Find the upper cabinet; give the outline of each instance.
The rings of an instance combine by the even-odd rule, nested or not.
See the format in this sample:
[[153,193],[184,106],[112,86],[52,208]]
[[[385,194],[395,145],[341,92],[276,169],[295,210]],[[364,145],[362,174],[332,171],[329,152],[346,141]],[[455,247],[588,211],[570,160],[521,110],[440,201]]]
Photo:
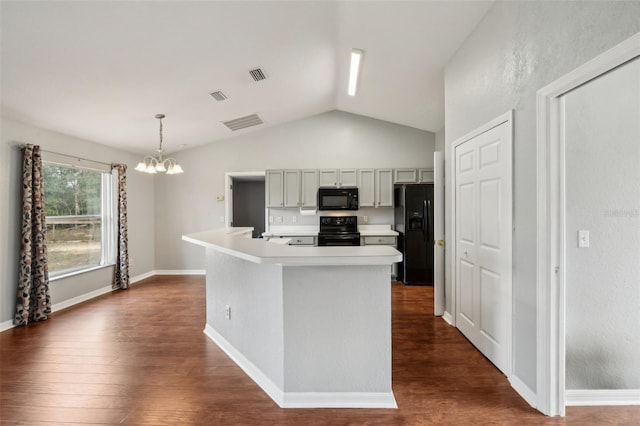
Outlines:
[[361,169],[357,171],[359,175],[358,179],[360,183],[359,188],[359,207],[375,207],[375,202],[376,198],[375,191],[375,169]]
[[418,169],[394,169],[394,183],[416,183],[418,180]]
[[300,205],[301,181],[301,172],[298,170],[268,170],[266,173],[266,181],[265,188],[266,190],[265,199],[267,207],[297,207]]
[[280,170],[268,170],[266,173],[266,207],[284,207],[284,171]]
[[358,187],[357,174],[357,169],[325,169],[319,171],[319,187]]
[[284,170],[284,207],[298,207],[300,204],[300,190],[301,186],[300,183],[301,172],[298,170]]
[[358,169],[359,178],[359,207],[393,207],[393,169]]
[[433,168],[426,168],[422,169],[418,169],[418,182],[421,183],[433,183],[434,181],[434,173]]
[[393,169],[376,169],[376,203],[375,207],[393,207]]
[[433,168],[410,169],[406,169],[394,169],[394,183],[433,183]]
[[317,195],[319,184],[319,174],[318,170],[301,170],[301,186],[300,203],[301,207],[317,207]]
[[398,169],[333,169],[311,170],[266,170],[266,207],[298,207],[317,208],[317,192],[319,187],[359,187],[359,207],[393,207],[393,191],[395,183],[433,183],[433,168],[412,169],[408,168]]

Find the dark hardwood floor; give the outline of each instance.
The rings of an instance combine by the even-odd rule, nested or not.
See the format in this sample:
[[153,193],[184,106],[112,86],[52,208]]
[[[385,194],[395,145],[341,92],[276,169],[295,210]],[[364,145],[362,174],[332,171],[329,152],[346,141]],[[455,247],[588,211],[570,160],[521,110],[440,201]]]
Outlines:
[[547,418],[531,408],[513,391],[504,377],[452,327],[432,315],[432,288],[393,285],[393,389],[399,406],[398,410],[380,409],[281,409],[219,349],[202,332],[205,322],[204,277],[160,276],[148,279],[125,291],[114,292],[54,314],[49,321],[9,330],[0,334],[0,423],[4,425],[130,424],[148,425],[430,425],[501,424],[640,425],[640,407],[605,407],[569,408],[567,418]]

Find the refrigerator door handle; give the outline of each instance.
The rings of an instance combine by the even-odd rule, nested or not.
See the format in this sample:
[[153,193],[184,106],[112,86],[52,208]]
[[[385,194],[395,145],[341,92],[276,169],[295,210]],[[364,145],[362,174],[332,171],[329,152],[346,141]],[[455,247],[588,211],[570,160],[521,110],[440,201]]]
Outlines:
[[[433,225],[432,219],[431,216],[431,201],[426,199],[425,204],[427,204],[426,211],[427,209],[427,216],[426,214],[427,219],[427,223],[425,225],[425,233],[427,233],[429,229],[430,230]],[[433,241],[431,241],[431,244],[433,244]]]
[[423,215],[423,220],[426,220],[426,223],[423,223],[423,238],[425,243],[427,242],[428,236],[428,232],[429,214],[429,210],[427,206],[427,200],[423,200],[423,210],[424,208]]

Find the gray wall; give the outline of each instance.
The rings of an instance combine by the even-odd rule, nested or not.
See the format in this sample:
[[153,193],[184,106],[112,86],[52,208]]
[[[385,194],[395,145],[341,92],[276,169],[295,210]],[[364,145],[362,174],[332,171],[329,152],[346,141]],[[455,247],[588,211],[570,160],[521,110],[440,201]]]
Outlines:
[[[0,194],[0,207],[2,211],[0,254],[0,323],[13,319],[15,304],[15,294],[17,289],[19,253],[21,182],[22,155],[17,145],[29,143],[39,145],[45,150],[68,154],[98,161],[124,163],[128,165],[127,177],[128,187],[129,247],[131,259],[131,277],[154,270],[154,180],[152,176],[143,175],[133,170],[140,156],[62,134],[38,128],[2,118],[0,152],[0,172],[2,187]],[[51,293],[52,303],[56,304],[110,285],[113,277],[112,268],[107,268],[51,282]]]
[[255,238],[265,231],[265,181],[245,181],[234,179],[233,184],[233,225],[239,227],[254,227],[253,236]]
[[408,127],[339,111],[333,111],[300,120],[231,138],[181,152],[175,156],[184,168],[185,174],[170,176],[158,176],[156,182],[157,195],[156,200],[156,268],[161,269],[204,269],[204,257],[201,249],[181,241],[181,235],[224,226],[220,219],[224,214],[224,203],[215,201],[216,195],[224,195],[225,172],[262,171],[267,169],[294,168],[333,168],[432,167],[435,134]]
[[445,152],[445,129],[444,127],[435,133],[435,151],[444,152]]
[[447,145],[490,120],[511,109],[515,109],[514,128],[514,226],[514,326],[514,374],[532,390],[536,390],[536,126],[536,91],[634,34],[640,31],[640,2],[500,2],[495,3],[481,22],[453,57],[445,70],[445,128]]
[[[566,385],[567,389],[640,389],[640,119],[640,58],[568,93],[565,97],[566,219]],[[590,248],[578,248],[578,230],[590,230]]]

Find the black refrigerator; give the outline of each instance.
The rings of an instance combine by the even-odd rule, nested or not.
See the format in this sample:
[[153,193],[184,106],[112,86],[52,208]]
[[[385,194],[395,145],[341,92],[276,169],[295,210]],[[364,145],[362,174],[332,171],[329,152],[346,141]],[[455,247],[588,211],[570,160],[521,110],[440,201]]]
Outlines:
[[408,285],[434,285],[434,244],[433,201],[434,193],[433,184],[408,184],[394,187],[395,228],[399,233],[398,245],[403,254],[403,260],[398,269],[398,280]]

